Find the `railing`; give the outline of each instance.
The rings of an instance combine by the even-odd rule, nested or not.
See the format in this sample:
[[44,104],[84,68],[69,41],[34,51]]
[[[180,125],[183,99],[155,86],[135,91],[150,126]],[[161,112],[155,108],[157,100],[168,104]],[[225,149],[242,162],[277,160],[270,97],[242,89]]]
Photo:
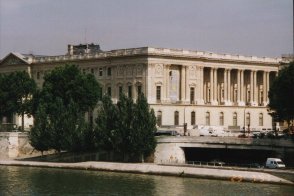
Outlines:
[[234,167],[251,168],[264,168],[264,166],[263,164],[253,163],[248,163],[244,164],[238,163],[232,163],[216,162],[212,162],[196,161],[187,161],[186,164],[188,165],[201,166],[205,166],[222,167]]
[[17,131],[17,125],[16,125],[12,123],[4,123],[0,124],[0,132],[12,132]]

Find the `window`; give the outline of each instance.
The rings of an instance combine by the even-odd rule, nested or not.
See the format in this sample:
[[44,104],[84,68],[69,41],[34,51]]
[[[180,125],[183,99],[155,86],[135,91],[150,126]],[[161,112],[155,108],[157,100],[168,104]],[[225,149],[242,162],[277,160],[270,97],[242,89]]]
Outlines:
[[107,90],[108,97],[109,95],[111,98],[111,87],[108,87]]
[[107,76],[111,76],[111,67],[110,67],[108,68],[107,69]]
[[132,98],[132,86],[128,86],[128,97],[131,98]]
[[176,111],[174,113],[174,125],[179,125],[179,113],[180,112]]
[[120,85],[118,91],[119,89],[119,96],[122,95],[123,91],[123,87],[121,86]]
[[94,70],[95,69],[91,68],[91,73],[94,74]]
[[247,113],[246,116],[246,121],[245,125],[248,126],[250,125],[250,113]]
[[40,79],[40,72],[37,72],[37,79]]
[[220,112],[219,120],[219,124],[220,126],[224,126],[224,113],[222,112]]
[[190,104],[194,104],[195,103],[194,98],[195,100],[195,89],[196,88],[192,87],[190,89]]
[[99,76],[103,76],[103,68],[99,68]]
[[263,114],[261,112],[259,115],[259,126],[263,126]]
[[142,87],[143,86],[139,85],[137,87],[137,91],[138,97],[142,92]]
[[206,112],[206,125],[209,126],[210,124],[210,113],[208,112]]
[[157,113],[157,125],[160,126],[162,125],[162,113],[163,112],[159,111]]
[[192,111],[191,114],[191,125],[195,125],[196,123],[196,118],[195,111]]
[[235,113],[237,112],[233,113],[233,126],[237,126],[237,113]]
[[161,100],[161,86],[157,86],[156,89],[156,100],[159,101]]

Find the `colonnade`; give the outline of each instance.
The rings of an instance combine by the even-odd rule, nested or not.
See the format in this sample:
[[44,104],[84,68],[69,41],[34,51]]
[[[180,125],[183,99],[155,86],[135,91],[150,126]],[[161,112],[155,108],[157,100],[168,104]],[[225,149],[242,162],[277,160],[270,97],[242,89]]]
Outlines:
[[204,103],[214,105],[237,105],[242,106],[246,105],[257,106],[265,106],[268,102],[268,98],[267,94],[269,90],[270,84],[270,71],[259,70],[241,69],[215,68],[213,67],[204,67],[204,75],[209,76],[209,77],[204,78],[204,91],[200,90],[200,99],[204,98]]

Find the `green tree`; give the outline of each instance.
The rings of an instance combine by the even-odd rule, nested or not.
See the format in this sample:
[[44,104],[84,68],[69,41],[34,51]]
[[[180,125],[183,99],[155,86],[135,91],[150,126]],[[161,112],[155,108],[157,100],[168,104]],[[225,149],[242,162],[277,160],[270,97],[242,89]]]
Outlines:
[[40,113],[38,113],[39,107],[46,103],[44,109],[47,115],[48,121],[44,121],[46,130],[39,130],[40,126],[36,120],[35,127],[32,131],[49,133],[49,141],[48,148],[57,150],[77,151],[89,150],[94,148],[94,133],[91,125],[85,122],[85,113],[92,110],[96,106],[99,97],[100,87],[92,74],[84,74],[74,65],[64,65],[66,66],[56,68],[49,73],[45,75],[44,80],[43,88],[35,93],[33,105],[35,118],[38,119]]
[[93,74],[82,74],[77,65],[68,65],[55,68],[50,73],[45,75],[44,80],[43,87],[41,93],[42,98],[48,98],[49,102],[53,97],[60,97],[65,105],[69,104],[71,100],[77,105],[78,109],[82,112],[86,112],[93,109],[96,105],[100,96],[100,85],[96,80]]
[[289,63],[291,64],[285,66],[279,73],[278,77],[276,77],[271,86],[269,92],[269,105],[268,105],[271,111],[273,111],[273,115],[278,117],[279,120],[284,120],[288,122],[288,126],[292,122],[293,125],[294,113],[294,104],[293,100],[294,94],[294,62]]
[[150,110],[147,100],[143,94],[140,94],[135,105],[134,112],[133,117],[134,115],[133,123],[132,128],[133,126],[131,141],[133,148],[132,148],[134,153],[141,156],[142,157],[142,161],[144,161],[144,156],[148,156],[151,152],[153,152],[156,146],[156,141],[154,136],[157,129],[156,126],[156,118],[153,110],[154,109]]
[[48,150],[51,142],[50,139],[50,126],[49,117],[47,113],[46,112],[46,105],[44,104],[40,104],[36,113],[34,121],[34,125],[30,132],[29,131],[29,136],[30,144],[37,150],[42,152]]
[[120,135],[118,131],[118,125],[119,119],[117,107],[113,104],[111,98],[106,95],[102,97],[102,103],[99,108],[98,110],[98,114],[96,120],[96,125],[95,130],[96,140],[97,146],[107,151],[118,151],[119,149],[119,144],[121,140]]
[[0,117],[7,116],[17,113],[22,116],[22,131],[24,128],[24,114],[31,115],[32,113],[32,96],[36,89],[36,84],[32,78],[31,79],[27,72],[23,71],[18,71],[16,72],[12,72],[8,74],[2,75],[0,77]]

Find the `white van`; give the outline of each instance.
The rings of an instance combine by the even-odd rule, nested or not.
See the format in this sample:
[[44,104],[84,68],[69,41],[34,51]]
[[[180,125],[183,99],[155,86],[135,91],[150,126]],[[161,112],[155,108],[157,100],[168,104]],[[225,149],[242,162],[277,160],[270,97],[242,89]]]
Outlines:
[[267,158],[266,165],[267,168],[285,168],[285,164],[283,163],[281,159],[277,158]]

